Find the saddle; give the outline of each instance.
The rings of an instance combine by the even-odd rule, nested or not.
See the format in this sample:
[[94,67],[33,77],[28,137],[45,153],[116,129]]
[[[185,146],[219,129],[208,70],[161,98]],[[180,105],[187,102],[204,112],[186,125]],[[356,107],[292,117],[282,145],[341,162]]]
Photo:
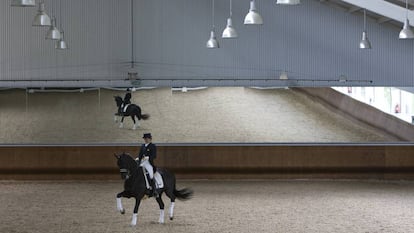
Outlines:
[[[159,189],[165,188],[164,187],[164,183],[161,175],[157,170],[154,174],[154,179],[156,188]],[[152,190],[152,187],[149,182],[150,179],[149,174],[146,170],[145,167],[142,166],[142,167],[144,174],[146,186],[148,190]]]
[[126,113],[127,109],[128,108],[130,104],[127,104],[120,107],[122,107],[121,111],[122,109],[122,113]]

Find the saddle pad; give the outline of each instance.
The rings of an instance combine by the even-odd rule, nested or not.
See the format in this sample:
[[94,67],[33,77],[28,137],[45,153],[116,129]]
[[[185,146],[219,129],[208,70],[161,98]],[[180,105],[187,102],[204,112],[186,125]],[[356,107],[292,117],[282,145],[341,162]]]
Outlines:
[[123,112],[126,112],[128,107],[129,107],[130,104],[128,104],[123,107]]
[[164,187],[164,185],[162,177],[160,173],[156,172],[154,175],[156,185],[158,189],[160,189]]

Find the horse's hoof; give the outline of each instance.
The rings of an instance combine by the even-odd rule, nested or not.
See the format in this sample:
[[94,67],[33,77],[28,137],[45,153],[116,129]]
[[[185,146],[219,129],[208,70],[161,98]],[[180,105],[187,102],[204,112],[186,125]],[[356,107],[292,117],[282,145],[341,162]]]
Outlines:
[[172,217],[170,217],[171,222],[174,218]]
[[120,212],[122,215],[125,214],[125,209],[122,209]]

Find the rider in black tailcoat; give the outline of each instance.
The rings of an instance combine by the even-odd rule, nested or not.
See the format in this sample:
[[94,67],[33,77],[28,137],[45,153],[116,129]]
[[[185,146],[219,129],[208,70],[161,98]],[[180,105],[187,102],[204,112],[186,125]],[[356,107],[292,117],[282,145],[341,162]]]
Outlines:
[[124,105],[124,106],[128,104],[131,104],[131,101],[130,101],[132,97],[131,93],[127,92],[129,93],[126,93],[126,94],[123,101]]
[[[145,144],[142,144],[139,153],[137,160],[138,160],[138,164],[140,165],[142,160],[145,158],[147,158],[152,167],[152,171],[148,171],[155,175],[156,169],[156,167],[154,163],[154,159],[155,159],[157,154],[156,145],[152,143],[152,135],[149,133],[147,133],[143,135],[143,139],[145,140]],[[154,196],[158,196],[158,195],[155,184],[154,176],[151,177],[152,195]]]

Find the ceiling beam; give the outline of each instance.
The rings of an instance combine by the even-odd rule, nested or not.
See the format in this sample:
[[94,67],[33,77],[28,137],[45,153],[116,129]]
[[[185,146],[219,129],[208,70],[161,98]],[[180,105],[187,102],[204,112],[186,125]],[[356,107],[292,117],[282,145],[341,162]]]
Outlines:
[[377,23],[381,24],[384,23],[391,21],[391,19],[386,17],[382,17],[378,19],[377,18]]
[[[364,8],[370,11],[396,21],[403,22],[404,22],[406,15],[406,10],[405,8],[389,2],[382,0],[342,0],[342,1],[355,6],[357,7]],[[414,26],[414,15],[413,11],[409,10],[408,14],[408,18],[410,22],[410,25]]]
[[362,8],[355,6],[353,7],[351,7],[348,11],[349,13],[353,13],[360,10]]

